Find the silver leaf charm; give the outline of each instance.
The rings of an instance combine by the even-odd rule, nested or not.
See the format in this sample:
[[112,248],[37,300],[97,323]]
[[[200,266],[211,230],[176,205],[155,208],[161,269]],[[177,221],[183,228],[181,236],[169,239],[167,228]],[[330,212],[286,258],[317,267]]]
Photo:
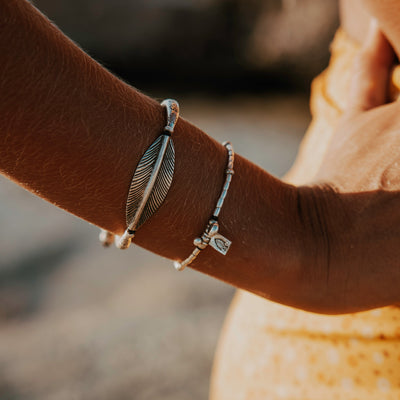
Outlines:
[[[175,159],[175,152],[173,142],[171,136],[179,117],[179,104],[174,100],[168,99],[160,103],[166,108],[167,122],[164,128],[164,132],[158,137],[154,141],[146,151],[140,160],[133,176],[129,190],[126,206],[126,223],[127,227],[123,235],[115,238],[116,246],[122,249],[128,248],[137,231],[158,209],[165,199],[172,183],[174,173]],[[103,230],[100,235],[100,239],[104,246],[109,246],[114,235]]]
[[224,255],[226,255],[232,243],[230,240],[221,235],[222,234],[217,233],[212,236],[210,240],[209,245],[215,249],[215,250]]
[[136,169],[131,183],[126,206],[126,222],[129,229],[135,231],[149,219],[158,209],[166,197],[172,182],[174,172],[175,158],[175,153],[173,143],[169,135],[160,135],[147,150],[141,159]]

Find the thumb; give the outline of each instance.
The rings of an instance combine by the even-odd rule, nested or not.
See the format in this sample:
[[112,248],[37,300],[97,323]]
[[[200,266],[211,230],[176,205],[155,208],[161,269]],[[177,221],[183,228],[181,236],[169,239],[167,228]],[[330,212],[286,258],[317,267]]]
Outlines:
[[393,62],[394,53],[390,45],[379,28],[375,19],[372,19],[366,39],[356,58],[353,66],[348,105],[348,113],[355,114],[368,110],[386,103],[388,95],[388,83],[389,75]]

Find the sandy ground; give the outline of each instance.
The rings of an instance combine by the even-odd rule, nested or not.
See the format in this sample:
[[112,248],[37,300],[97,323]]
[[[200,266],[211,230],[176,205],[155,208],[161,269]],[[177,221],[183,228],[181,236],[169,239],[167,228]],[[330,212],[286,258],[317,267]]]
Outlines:
[[[220,329],[234,289],[222,283],[190,270],[178,274],[169,262],[136,247],[126,252],[111,249],[105,250],[98,244],[96,228],[48,204],[1,177],[0,178],[0,399],[5,400],[84,400],[123,399],[146,400],[206,400],[212,361]],[[309,120],[307,101],[302,96],[275,98],[186,99],[180,100],[183,115],[220,141],[229,139],[234,143],[236,151],[278,176],[283,174],[290,165]]]

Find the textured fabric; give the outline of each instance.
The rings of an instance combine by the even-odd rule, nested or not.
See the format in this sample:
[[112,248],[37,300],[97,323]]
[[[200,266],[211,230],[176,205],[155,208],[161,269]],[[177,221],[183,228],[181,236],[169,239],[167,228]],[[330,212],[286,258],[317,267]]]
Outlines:
[[[232,304],[221,337],[215,360],[211,389],[211,400],[396,400],[400,399],[400,308],[393,306],[359,313],[340,316],[326,316],[301,311],[273,303],[248,293],[239,291]],[[288,180],[297,183],[305,181],[315,174],[337,123],[338,118],[345,109],[352,65],[358,46],[350,41],[342,31],[338,31],[332,45],[332,56],[328,69],[315,79],[312,86],[311,107],[313,119],[299,153],[300,160],[290,172]],[[397,67],[392,74],[392,96],[396,99],[400,86],[400,71]]]

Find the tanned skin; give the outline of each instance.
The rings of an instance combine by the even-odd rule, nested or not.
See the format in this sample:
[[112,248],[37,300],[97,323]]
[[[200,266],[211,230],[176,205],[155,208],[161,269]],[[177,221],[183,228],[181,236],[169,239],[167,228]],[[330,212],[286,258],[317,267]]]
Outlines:
[[[399,103],[385,105],[387,96],[387,77],[393,61],[392,50],[379,30],[372,27],[356,68],[348,110],[327,153],[320,157],[320,167],[308,186],[298,187],[282,182],[240,156],[235,160],[235,174],[220,217],[221,232],[234,242],[226,258],[208,248],[197,258],[192,267],[238,287],[282,303],[309,310],[326,313],[351,312],[400,302],[400,203],[399,185],[400,160],[396,153],[400,146]],[[160,133],[165,123],[165,112],[161,106],[114,76],[83,52],[25,0],[1,0],[0,5],[0,171],[15,182],[45,199],[94,224],[118,234],[125,230],[125,203],[133,172],[144,151]],[[180,118],[174,134],[176,161],[174,180],[166,200],[158,212],[137,233],[135,243],[170,259],[184,259],[193,249],[192,241],[203,231],[223,185],[226,154],[225,148],[185,120]]]

